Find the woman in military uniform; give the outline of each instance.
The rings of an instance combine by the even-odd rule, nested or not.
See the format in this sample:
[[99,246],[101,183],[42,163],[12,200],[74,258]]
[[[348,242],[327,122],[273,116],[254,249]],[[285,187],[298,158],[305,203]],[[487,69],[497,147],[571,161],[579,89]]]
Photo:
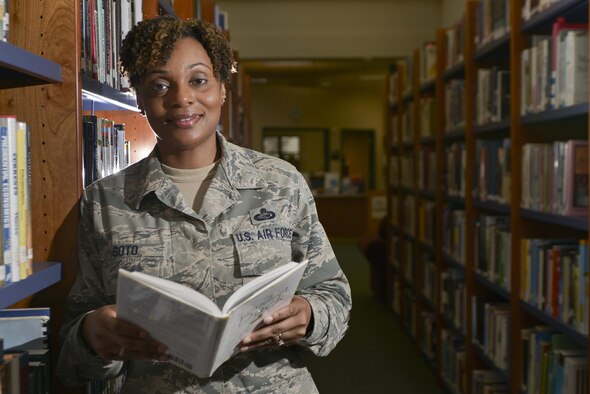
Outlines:
[[[119,377],[122,393],[228,393],[232,392],[305,393],[318,392],[311,377],[301,360],[300,352],[310,351],[320,356],[327,355],[346,333],[351,307],[350,288],[318,218],[313,197],[302,175],[290,163],[229,143],[217,130],[234,64],[231,47],[221,32],[206,21],[163,16],[139,22],[124,39],[121,52],[121,68],[136,93],[138,106],[156,135],[156,146],[149,156],[114,175],[99,180],[85,190],[80,203],[79,274],[68,298],[68,318],[62,330],[62,345],[57,374],[65,385],[80,385],[90,381],[103,381]],[[118,268],[142,272],[176,281],[199,291],[221,306],[234,291],[250,280],[290,261],[301,262],[308,259],[308,266],[292,302],[264,320],[263,324],[239,344],[239,352],[217,369],[210,378],[200,378],[168,362],[165,346],[151,339],[142,329],[117,318],[115,305]]]

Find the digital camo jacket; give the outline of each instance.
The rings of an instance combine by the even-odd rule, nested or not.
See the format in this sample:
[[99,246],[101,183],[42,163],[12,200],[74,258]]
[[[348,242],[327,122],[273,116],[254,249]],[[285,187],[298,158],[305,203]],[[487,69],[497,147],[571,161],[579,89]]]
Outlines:
[[[304,178],[289,163],[231,144],[218,134],[222,150],[222,158],[199,213],[195,213],[162,170],[155,151],[150,156],[114,175],[100,180],[86,189],[80,203],[79,257],[80,271],[68,299],[68,315],[61,333],[62,347],[57,372],[64,385],[79,385],[91,380],[104,380],[125,374],[122,393],[223,393],[246,392],[273,393],[310,393],[318,392],[309,373],[302,363],[298,354],[306,348],[320,356],[329,354],[346,332],[351,308],[350,289],[317,216],[314,200]],[[313,311],[313,329],[297,346],[271,347],[238,354],[222,365],[211,378],[202,379],[171,364],[151,361],[105,361],[95,355],[85,344],[81,335],[81,321],[87,312],[116,302],[117,271],[120,267],[174,280],[196,289],[216,302],[221,307],[229,296],[247,281],[289,261],[302,261],[306,259],[310,261],[297,293],[309,300]]]

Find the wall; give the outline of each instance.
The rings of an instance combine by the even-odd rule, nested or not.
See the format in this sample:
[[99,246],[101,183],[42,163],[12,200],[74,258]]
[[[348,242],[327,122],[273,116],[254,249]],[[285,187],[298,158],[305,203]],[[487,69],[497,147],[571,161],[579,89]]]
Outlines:
[[[253,59],[384,58],[406,57],[424,42],[434,40],[437,27],[452,25],[464,10],[466,0],[254,0],[217,0],[220,9],[227,12],[232,43],[239,52],[241,60]],[[337,89],[252,85],[252,140],[254,149],[260,149],[262,127],[317,127],[330,129],[330,139],[333,146],[340,146],[340,129],[374,129],[376,133],[376,173],[377,188],[385,188],[383,143],[385,127],[385,82],[370,88],[356,87],[347,90]],[[289,118],[290,109],[297,106],[302,110],[302,119],[296,120]],[[331,170],[338,171],[340,163],[335,161],[331,163]]]
[[[321,128],[330,130],[330,151],[340,148],[340,130],[345,129],[375,129],[376,153],[376,171],[381,172],[377,174],[377,188],[384,188],[383,179],[385,160],[383,153],[381,139],[385,129],[384,102],[384,87],[374,85],[360,89],[296,87],[257,85],[252,90],[251,104],[252,108],[253,149],[260,150],[261,131],[263,127],[308,128]],[[340,162],[336,160],[330,163],[331,171],[340,171]],[[301,115],[297,117],[290,116],[294,109]]]
[[460,19],[465,12],[466,6],[466,0],[442,0],[441,12],[441,16],[440,27],[449,27],[453,25],[456,21]]
[[299,58],[323,58],[388,57],[405,56],[424,41],[434,39],[434,28],[440,24],[440,0],[296,0],[217,0],[220,9],[228,12],[229,27],[233,44],[239,52],[242,59]]

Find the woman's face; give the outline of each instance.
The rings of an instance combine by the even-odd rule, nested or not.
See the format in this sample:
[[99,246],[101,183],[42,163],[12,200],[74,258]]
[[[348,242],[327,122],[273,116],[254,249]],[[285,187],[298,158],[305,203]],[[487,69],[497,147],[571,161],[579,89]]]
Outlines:
[[216,130],[220,117],[221,109],[226,93],[224,84],[215,78],[211,61],[203,46],[196,40],[190,37],[184,37],[177,41],[169,59],[166,64],[149,68],[139,84],[137,91],[138,106],[144,110],[150,124],[156,135],[159,154],[163,163],[178,168],[197,168],[210,164],[215,160],[216,148]]

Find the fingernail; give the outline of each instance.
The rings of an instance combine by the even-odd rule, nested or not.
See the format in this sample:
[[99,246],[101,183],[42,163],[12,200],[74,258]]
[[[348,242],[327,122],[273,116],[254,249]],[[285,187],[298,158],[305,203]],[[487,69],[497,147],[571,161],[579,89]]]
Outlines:
[[245,338],[242,341],[243,344],[248,344],[252,342],[252,339],[249,337]]
[[267,317],[264,319],[264,323],[267,324],[271,324],[273,321],[274,320],[272,316],[268,316],[270,317]]

